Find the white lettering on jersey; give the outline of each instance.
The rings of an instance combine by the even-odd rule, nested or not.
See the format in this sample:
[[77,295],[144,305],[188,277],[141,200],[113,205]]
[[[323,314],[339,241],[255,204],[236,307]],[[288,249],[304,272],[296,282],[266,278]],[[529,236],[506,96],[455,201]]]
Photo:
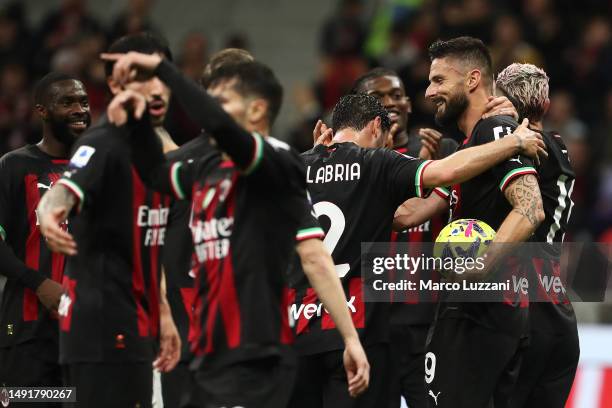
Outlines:
[[208,260],[220,259],[224,258],[228,255],[230,246],[230,238],[232,234],[232,229],[234,221],[234,217],[223,217],[218,219],[214,218],[210,220],[204,221],[199,220],[192,223],[190,227],[192,232],[193,240],[197,257],[199,262],[204,262]]
[[320,167],[316,170],[316,174],[311,174],[311,166],[307,166],[307,172],[306,179],[307,183],[328,183],[334,181],[352,181],[360,179],[361,168],[359,163],[353,163],[351,164],[337,164],[331,165],[331,164]]

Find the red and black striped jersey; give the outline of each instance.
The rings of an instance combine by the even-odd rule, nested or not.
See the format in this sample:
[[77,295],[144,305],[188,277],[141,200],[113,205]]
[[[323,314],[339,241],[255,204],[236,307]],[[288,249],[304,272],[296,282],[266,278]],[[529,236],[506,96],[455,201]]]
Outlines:
[[530,322],[532,330],[556,333],[564,333],[568,327],[575,329],[576,320],[572,305],[566,293],[546,290],[544,283],[561,278],[561,247],[574,204],[571,198],[575,179],[575,174],[569,160],[567,148],[564,143],[561,136],[556,132],[543,131],[542,134],[548,154],[537,167],[540,191],[542,196],[545,218],[536,231],[532,240],[538,243],[538,252],[542,256],[534,257],[531,261],[533,269],[530,275],[529,287],[538,291],[538,302],[530,302]]
[[[166,229],[166,234],[162,260],[166,276],[167,290],[167,297],[172,313],[173,318],[182,341],[181,361],[186,362],[191,361],[193,357],[189,344],[189,337],[192,319],[195,296],[194,279],[198,264],[193,260],[194,248],[190,229],[191,211],[191,202],[184,200],[173,200]],[[171,162],[193,160],[209,155],[218,154],[216,150],[212,148],[207,138],[198,137],[183,145],[178,149],[167,153],[166,157]]]
[[[353,143],[338,143],[328,147],[320,145],[301,155],[307,166],[306,179],[316,214],[327,233],[324,241],[336,264],[336,270],[342,282],[353,321],[364,345],[388,341],[389,303],[377,302],[364,302],[361,262],[362,243],[373,242],[387,242],[390,236],[393,217],[397,207],[407,199],[423,195],[422,176],[423,170],[431,162],[411,158],[388,149],[364,149]],[[295,285],[295,301],[290,310],[291,318],[295,320],[296,344],[301,354],[312,354],[343,348],[343,342],[332,320],[304,278]]]
[[[518,155],[496,165],[477,176],[463,183],[454,185],[450,192],[440,188],[435,191],[441,194],[448,194],[452,220],[464,218],[477,219],[485,222],[496,231],[513,208],[504,195],[505,190],[512,181],[517,177],[528,174],[538,175],[531,159],[522,155]],[[443,309],[450,304],[452,308],[460,307],[460,311],[473,320],[488,327],[513,334],[524,333],[527,329],[527,313],[524,304],[515,299],[509,300],[505,303],[442,303]],[[518,123],[510,116],[495,116],[479,120],[476,124],[471,135],[466,138],[459,150],[492,142],[512,133],[518,127]],[[444,315],[442,310],[439,315]],[[453,310],[453,314],[458,313]]]
[[[60,177],[69,160],[54,158],[41,151],[36,145],[29,145],[7,154],[0,159],[0,237],[3,241],[0,245],[8,245],[8,251],[3,251],[3,255],[16,259],[1,259],[2,267],[0,274],[8,276],[0,308],[0,347],[7,347],[36,338],[50,340],[56,343],[58,335],[57,320],[53,319],[35,295],[35,288],[45,277],[61,282],[64,268],[64,256],[50,252],[40,232],[36,208],[41,197]],[[27,273],[40,275],[29,284],[20,279],[18,275]]]
[[[436,293],[429,291],[406,291],[393,294],[391,324],[416,324],[429,325],[433,320],[437,298]],[[408,253],[416,257],[420,256],[431,249],[431,245],[421,245],[421,243],[434,242],[439,233],[448,221],[448,214],[440,214],[420,225],[398,232],[392,231],[390,240],[392,253]],[[406,144],[395,148],[397,152],[418,158],[422,144],[418,135],[412,135]],[[458,144],[450,138],[442,138],[440,147],[439,158],[443,158],[455,153]],[[439,274],[435,274],[430,271],[417,270],[413,275],[412,280],[439,280]],[[396,275],[405,271],[395,271]],[[398,275],[397,280],[402,279]]]
[[178,199],[191,199],[191,228],[196,266],[195,329],[192,347],[200,363],[218,365],[275,354],[293,342],[293,335],[289,327],[288,308],[290,302],[286,273],[297,240],[323,237],[323,231],[316,225],[299,230],[305,215],[311,214],[312,207],[307,197],[303,165],[298,155],[282,142],[254,134],[254,150],[250,164],[242,171],[231,161],[219,154],[191,162],[176,162],[169,167],[168,172],[161,171],[153,184],[162,191],[173,191]]
[[77,142],[67,171],[58,182],[72,192],[77,198],[76,213],[69,218],[72,233],[78,245],[78,254],[67,260],[64,281],[65,293],[60,304],[60,359],[62,363],[111,361],[152,361],[159,328],[159,281],[161,261],[161,248],[165,240],[165,227],[168,219],[170,198],[146,188],[133,167],[131,139],[138,137],[126,128],[117,128],[103,120],[100,124],[89,129]]

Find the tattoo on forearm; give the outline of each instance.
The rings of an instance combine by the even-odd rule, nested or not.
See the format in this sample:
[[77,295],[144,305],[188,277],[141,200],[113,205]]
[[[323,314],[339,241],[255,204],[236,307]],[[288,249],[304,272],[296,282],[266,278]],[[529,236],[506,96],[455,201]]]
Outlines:
[[55,185],[43,195],[38,207],[38,212],[40,216],[56,208],[61,207],[66,208],[69,213],[76,203],[76,197],[62,185]]
[[537,179],[533,174],[529,174],[520,177],[507,188],[505,193],[506,197],[513,207],[513,211],[525,216],[534,227],[537,227],[539,223],[537,213],[543,211],[541,195],[539,189]]

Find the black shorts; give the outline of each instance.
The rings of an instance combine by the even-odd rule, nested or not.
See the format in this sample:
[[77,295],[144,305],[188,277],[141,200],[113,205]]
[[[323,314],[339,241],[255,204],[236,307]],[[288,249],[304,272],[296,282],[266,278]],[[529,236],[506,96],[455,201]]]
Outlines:
[[66,403],[65,407],[99,408],[118,407],[130,407],[150,408],[152,404],[152,394],[153,388],[152,377],[153,373],[151,362],[124,362],[122,363],[75,363],[64,366],[64,372],[65,384],[76,388],[77,403]]
[[[0,387],[4,386],[17,387],[38,387],[42,386],[55,387],[61,387],[63,384],[61,367],[58,363],[58,347],[56,343],[33,340],[6,348],[0,348]],[[18,407],[26,407],[45,408],[58,407],[62,404],[54,403],[19,403]]]
[[404,325],[392,324],[390,333],[391,347],[391,388],[388,408],[399,408],[401,404],[402,395],[410,408],[422,408],[427,407],[425,384],[424,380],[425,346],[429,325]]
[[511,401],[511,408],[563,408],[570,393],[576,372],[580,353],[577,329],[575,327],[564,334],[557,334],[535,331],[531,331],[529,345],[524,355],[516,388]]
[[509,401],[517,380],[522,356],[526,343],[526,338],[497,332],[476,323],[469,319],[449,318],[439,320],[432,327],[428,335],[425,360],[425,379],[428,405],[432,408],[500,408],[509,407]]
[[182,402],[190,393],[194,384],[193,383],[193,377],[191,372],[189,369],[189,363],[185,362],[180,362],[173,370],[167,373],[161,373],[161,380],[162,394],[164,407],[173,408],[180,407]]
[[226,366],[201,368],[193,373],[195,385],[182,408],[211,408],[234,407],[261,408],[285,408],[290,397],[294,384],[296,369],[296,358],[293,350],[285,350],[279,355],[252,360],[243,361]]
[[343,363],[343,350],[337,350],[313,355],[299,356],[298,373],[294,390],[288,408],[357,408],[386,407],[388,402],[390,381],[389,376],[390,355],[388,343],[376,344],[365,348],[370,366],[370,382],[368,390],[356,399],[349,396],[347,379]]

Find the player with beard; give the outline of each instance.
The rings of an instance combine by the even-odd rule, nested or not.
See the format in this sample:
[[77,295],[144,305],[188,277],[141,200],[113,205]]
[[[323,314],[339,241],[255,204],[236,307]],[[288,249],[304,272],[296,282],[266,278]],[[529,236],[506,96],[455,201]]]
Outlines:
[[[425,377],[430,406],[459,408],[463,407],[508,406],[528,334],[528,310],[516,303],[461,303],[442,301],[439,305],[435,321],[428,336]],[[435,214],[448,209],[450,203],[451,219],[472,218],[484,221],[497,231],[494,243],[513,243],[528,240],[545,217],[536,175],[536,170],[530,158],[519,155],[470,180],[453,186],[451,192],[445,189],[437,189],[438,194],[415,204],[412,212],[395,219],[406,226],[417,225]],[[426,96],[437,105],[436,120],[441,126],[457,126],[467,136],[459,151],[495,140],[503,139],[518,126],[511,117],[495,116],[482,119],[485,107],[493,90],[493,78],[490,54],[482,41],[469,37],[460,37],[447,41],[438,41],[430,46],[431,68]],[[489,261],[497,256],[491,248]],[[485,276],[474,274],[470,278],[481,279]]]
[[[426,407],[426,394],[423,381],[424,373],[425,339],[435,311],[434,299],[421,299],[418,293],[413,296],[396,296],[393,300],[391,315],[390,343],[394,374],[390,378],[392,385],[392,393],[389,399],[389,408],[399,408],[402,395],[411,408]],[[362,93],[376,97],[389,113],[394,151],[413,157],[419,157],[423,159],[443,158],[455,152],[457,145],[452,139],[442,138],[442,134],[434,129],[419,129],[418,134],[408,135],[408,121],[411,110],[410,98],[406,94],[403,82],[393,70],[382,68],[375,68],[358,79],[353,88],[353,93]],[[446,221],[443,215],[438,215],[416,227],[392,232],[390,240],[400,246],[410,243],[409,247],[411,252],[416,251],[421,254],[420,242],[433,242]],[[419,278],[427,279],[420,271]]]
[[[190,349],[188,337],[195,295],[194,284],[194,279],[196,271],[192,269],[193,241],[189,227],[191,211],[191,203],[184,200],[175,200],[171,206],[166,233],[166,243],[163,250],[163,264],[167,279],[167,295],[174,321],[180,334],[182,347],[180,360],[177,366],[170,372],[162,373],[161,377],[164,406],[173,407],[179,407],[181,398],[191,390],[193,386],[189,369],[189,365],[194,356]],[[207,88],[214,71],[223,66],[245,62],[252,61],[253,57],[247,51],[239,49],[225,49],[213,55],[204,70],[201,80],[202,87]],[[172,162],[185,161],[217,153],[212,147],[208,138],[202,137],[197,137],[175,150],[170,151],[164,147],[167,159]]]
[[[38,210],[42,231],[52,249],[69,255],[63,282],[65,292],[60,303],[60,361],[64,366],[65,382],[78,387],[77,406],[89,407],[130,406],[150,407],[152,402],[152,364],[161,371],[171,370],[179,359],[180,341],[165,297],[160,253],[168,214],[169,198],[147,189],[133,168],[131,153],[140,146],[133,145],[131,134],[151,131],[151,126],[155,127],[157,138],[166,146],[172,141],[160,131],[170,92],[158,79],[130,84],[117,83],[110,75],[114,64],[110,63],[105,66],[110,90],[117,95],[127,88],[141,92],[148,99],[147,124],[143,130],[139,124],[117,128],[104,118],[98,125],[88,130],[75,146],[67,171],[39,203]],[[154,54],[170,55],[166,45],[157,38],[148,34],[140,34],[119,38],[109,50],[123,52],[134,50]],[[72,235],[58,228],[58,224],[66,220],[70,213]],[[158,358],[154,361],[158,338],[159,342]]]
[[[450,180],[462,181],[474,176],[503,160],[517,154],[517,141],[504,140],[460,152],[441,160],[427,161],[411,158],[393,151],[379,148],[385,145],[391,125],[388,114],[376,98],[362,94],[344,96],[334,109],[332,127],[336,132],[331,146],[319,145],[302,155],[307,165],[307,180],[317,215],[330,224],[326,242],[336,262],[336,269],[344,285],[348,305],[367,352],[372,371],[370,388],[364,395],[352,400],[341,386],[344,377],[338,369],[341,357],[340,339],[326,313],[312,313],[307,310],[320,310],[320,302],[304,280],[297,284],[295,312],[297,337],[296,346],[300,356],[298,379],[290,407],[364,407],[387,406],[389,394],[389,352],[388,348],[389,316],[388,303],[364,303],[361,276],[361,242],[387,242],[390,235],[393,215],[400,204],[411,197],[422,196],[425,188],[444,184]],[[534,139],[531,154],[536,154],[542,144],[540,139]],[[523,126],[515,137],[535,136]]]
[[[39,229],[36,208],[41,196],[58,180],[68,161],[70,148],[74,142],[90,125],[88,97],[83,84],[72,76],[54,72],[46,75],[35,86],[34,98],[35,108],[42,121],[42,139],[37,145],[29,145],[9,153],[0,159],[0,254],[1,274],[8,278],[0,307],[0,385],[11,386],[62,386],[61,370],[58,361],[58,341],[57,310],[62,291],[61,284],[64,267],[64,256],[49,252]],[[45,404],[32,404],[40,407]]]
[[530,329],[529,346],[523,358],[516,389],[513,393],[511,407],[516,408],[531,408],[540,407],[563,408],[569,395],[577,368],[580,352],[576,319],[570,300],[562,294],[548,294],[543,286],[541,277],[551,279],[559,271],[560,245],[563,241],[573,204],[571,197],[575,176],[567,154],[567,149],[560,135],[553,131],[544,131],[542,120],[549,107],[549,78],[543,70],[533,65],[515,63],[505,68],[496,79],[497,89],[513,100],[521,116],[529,119],[530,127],[541,133],[546,144],[549,155],[537,169],[546,217],[535,233],[533,241],[544,243],[538,257],[531,262],[539,267],[530,276],[529,287],[541,294],[547,294],[546,298],[530,302],[529,309]]
[[[346,345],[344,358],[348,379],[348,392],[358,396],[368,385],[369,366],[345,305],[340,283],[334,273],[333,264],[320,239],[323,234],[311,213],[312,208],[307,199],[302,163],[287,145],[275,139],[246,131],[239,123],[261,131],[267,130],[280,109],[282,88],[269,68],[255,61],[220,67],[211,79],[208,89],[213,99],[180,74],[175,66],[157,57],[131,53],[126,55],[104,55],[105,59],[116,60],[115,76],[127,81],[146,73],[153,73],[169,85],[191,118],[215,139],[222,154],[189,162],[174,163],[169,170],[154,143],[141,151],[140,172],[162,191],[173,191],[177,197],[191,197],[193,212],[191,224],[197,262],[196,330],[192,347],[198,357],[192,366],[198,386],[190,402],[197,406],[227,406],[284,407],[292,387],[295,369],[294,357],[289,346],[292,340],[287,317],[288,295],[285,282],[286,269],[294,246],[300,256],[305,272],[333,315]],[[126,93],[125,98],[117,97],[108,108],[119,123],[127,120],[126,104],[136,104],[136,113],[145,101],[135,93]],[[310,228],[298,229],[306,217],[311,219]]]

